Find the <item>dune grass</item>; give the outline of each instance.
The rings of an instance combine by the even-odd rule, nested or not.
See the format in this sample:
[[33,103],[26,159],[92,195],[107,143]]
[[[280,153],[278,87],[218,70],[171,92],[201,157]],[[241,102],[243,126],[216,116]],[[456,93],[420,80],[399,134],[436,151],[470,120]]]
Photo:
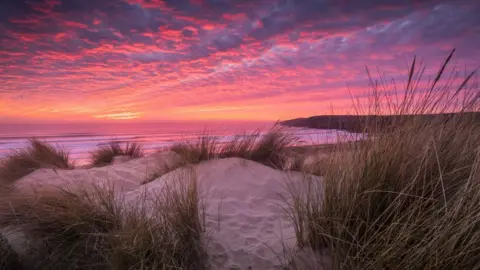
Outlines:
[[[479,88],[470,81],[474,75],[470,74],[454,88],[452,80],[442,81],[442,76],[452,56],[453,52],[442,65],[435,78],[426,88],[417,87],[422,79],[424,68],[413,61],[409,71],[409,77],[403,93],[390,94],[392,89],[376,83],[372,84],[373,96],[364,110],[357,110],[371,115],[385,113],[397,116],[391,125],[377,124],[373,117],[364,123],[364,130],[375,133],[374,137],[356,144],[339,144],[339,151],[333,151],[324,174],[324,180],[307,179],[302,189],[290,189],[292,197],[288,212],[295,223],[298,245],[327,252],[332,259],[335,269],[478,269],[480,265],[480,192],[480,124],[471,112],[478,112],[480,108]],[[434,117],[429,121],[422,121],[420,117],[402,117],[408,114],[418,114],[456,112],[452,117]]]
[[3,235],[0,234],[0,269],[22,269],[22,267],[19,256],[16,253],[8,242]]
[[236,157],[247,159],[278,169],[283,169],[286,161],[286,150],[296,142],[296,137],[289,133],[284,131],[280,128],[275,126],[270,131],[263,135],[258,132],[254,132],[249,134],[236,135],[232,140],[224,143],[219,142],[217,137],[213,136],[205,135],[194,141],[180,143],[172,146],[170,150],[175,152],[180,155],[187,164],[195,164],[206,160]]
[[31,173],[36,170],[42,168],[73,169],[73,164],[69,159],[69,154],[64,150],[34,138],[29,139],[29,146],[23,149],[18,150],[14,150],[10,153],[7,156],[0,164],[0,182],[4,185],[8,185],[12,183],[16,180]]
[[182,269],[205,269],[205,254],[201,241],[203,226],[201,202],[197,193],[196,180],[190,176],[183,179],[171,179],[157,195],[146,192],[135,198],[122,197],[112,188],[103,188],[97,187],[90,190],[81,190],[65,189],[40,192],[32,195],[11,193],[8,197],[1,200],[0,207],[0,228],[5,229],[14,227],[25,234],[29,242],[26,258],[21,258],[33,269]]
[[90,160],[91,160],[90,164],[95,167],[105,166],[110,165],[113,161],[114,157],[119,156],[128,156],[134,158],[138,158],[144,156],[143,150],[140,144],[133,142],[128,142],[122,147],[121,143],[115,142],[111,142],[106,145],[100,147],[94,151],[90,152]]
[[210,135],[206,132],[201,136],[196,139],[175,144],[167,150],[175,152],[180,157],[172,164],[166,163],[162,163],[153,174],[149,175],[142,184],[148,183],[167,173],[183,167],[209,160],[236,157],[251,160],[276,169],[287,169],[288,159],[291,154],[290,147],[296,143],[297,139],[292,133],[285,131],[280,127],[275,125],[270,131],[262,135],[259,131],[255,132],[242,134],[236,134],[233,139],[227,142],[220,142],[218,137]]

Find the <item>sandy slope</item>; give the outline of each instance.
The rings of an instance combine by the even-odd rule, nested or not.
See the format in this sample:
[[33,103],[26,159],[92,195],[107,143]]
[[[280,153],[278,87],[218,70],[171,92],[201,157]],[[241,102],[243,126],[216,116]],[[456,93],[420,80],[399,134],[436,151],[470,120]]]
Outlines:
[[285,173],[251,161],[237,158],[231,158],[205,162],[192,167],[193,170],[183,168],[169,173],[153,181],[134,191],[127,192],[127,200],[136,201],[139,196],[143,196],[145,191],[151,196],[160,193],[167,183],[175,179],[193,176],[198,180],[200,196],[205,199],[206,207],[206,241],[213,269],[247,269],[251,266],[255,269],[269,269],[281,266],[281,260],[284,255],[284,244],[291,249],[295,244],[295,238],[293,226],[285,216],[282,206],[284,202],[281,196],[286,196],[285,182],[290,181],[302,181],[305,175],[298,173]]
[[160,152],[141,158],[130,160],[124,163],[118,163],[113,165],[101,167],[84,169],[64,170],[40,169],[18,180],[15,185],[19,190],[27,190],[33,188],[47,188],[55,185],[76,187],[79,186],[86,187],[91,184],[104,185],[114,184],[116,189],[123,191],[133,190],[137,188],[149,177],[160,170],[166,165],[171,165],[179,161],[179,156],[173,152],[167,151],[165,152]]
[[[295,244],[295,236],[292,224],[285,216],[282,206],[284,202],[281,196],[287,196],[285,183],[301,184],[306,176],[299,173],[289,173],[276,170],[254,162],[237,158],[214,160],[178,169],[168,173],[144,185],[140,185],[149,173],[158,168],[158,162],[173,162],[177,158],[172,152],[167,152],[100,168],[82,169],[67,171],[39,170],[18,181],[17,188],[26,189],[32,185],[42,189],[55,185],[103,182],[107,179],[115,184],[125,201],[136,202],[142,195],[159,196],[167,183],[173,179],[193,177],[197,179],[200,195],[206,206],[206,227],[205,242],[210,259],[211,269],[279,269],[284,259],[284,248],[293,249]],[[17,241],[11,235],[8,240]]]

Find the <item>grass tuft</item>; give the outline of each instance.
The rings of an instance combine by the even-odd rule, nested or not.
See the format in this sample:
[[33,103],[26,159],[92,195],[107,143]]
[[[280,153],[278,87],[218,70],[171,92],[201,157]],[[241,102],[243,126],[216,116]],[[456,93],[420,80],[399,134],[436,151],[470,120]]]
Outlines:
[[216,137],[207,135],[200,137],[197,141],[180,143],[172,146],[171,150],[180,155],[186,164],[195,164],[206,160],[236,157],[247,159],[278,169],[282,169],[285,165],[287,152],[288,148],[296,142],[296,138],[292,134],[275,127],[267,133],[262,136],[258,131],[250,134],[236,135],[230,142],[220,143]]
[[96,150],[92,152],[90,158],[92,166],[97,167],[105,166],[110,165],[113,161],[114,157],[119,156],[128,156],[134,158],[138,158],[144,156],[143,150],[140,144],[133,142],[127,142],[123,148],[120,143],[116,142],[111,142],[106,145],[101,146]]
[[0,178],[3,185],[9,185],[16,180],[29,174],[36,170],[41,168],[68,169],[72,169],[73,165],[69,159],[69,153],[61,149],[57,148],[43,141],[33,138],[29,140],[29,146],[23,149],[15,150],[8,154],[6,158],[0,163]]
[[2,229],[13,228],[24,233],[29,242],[28,256],[34,269],[168,269],[205,269],[205,254],[201,241],[201,234],[203,230],[202,210],[197,192],[196,180],[192,178],[184,179],[168,179],[168,182],[159,194],[145,193],[133,199],[115,193],[113,188],[108,189],[96,188],[92,190],[70,190],[64,189],[38,193],[34,195],[11,194],[0,203],[0,225]]
[[[390,124],[378,124],[374,117],[364,123],[364,129],[369,131],[370,139],[354,144],[340,144],[338,150],[333,152],[328,161],[323,180],[309,178],[302,189],[290,189],[292,198],[288,212],[295,223],[298,245],[326,251],[332,257],[335,269],[477,269],[480,264],[480,192],[480,124],[472,112],[478,112],[480,108],[479,91],[470,81],[473,75],[469,75],[454,88],[450,80],[442,80],[442,76],[451,58],[450,54],[431,83],[426,87],[419,87],[424,69],[414,60],[409,70],[409,79],[402,94],[392,93],[391,89],[372,83],[373,94],[366,111],[371,115],[389,114],[396,116]],[[426,114],[431,114],[428,122],[421,118]],[[445,118],[441,113],[456,112]]]
[[22,269],[22,267],[19,256],[18,255],[14,250],[5,237],[1,234],[0,235],[0,269]]
[[182,163],[189,164],[196,164],[201,162],[207,160],[215,159],[217,157],[216,152],[218,138],[206,134],[193,141],[184,142],[175,144],[169,149],[178,154],[184,162]]

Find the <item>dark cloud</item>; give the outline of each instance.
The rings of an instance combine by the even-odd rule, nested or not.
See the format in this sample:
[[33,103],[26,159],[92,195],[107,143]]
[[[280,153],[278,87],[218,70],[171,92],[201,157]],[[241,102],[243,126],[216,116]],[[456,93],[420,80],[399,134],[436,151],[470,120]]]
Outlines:
[[32,4],[38,3],[42,3],[44,0],[36,0],[28,2],[23,0],[3,0],[0,4],[0,23],[7,23],[10,19],[15,18],[26,18],[30,16],[35,15],[41,14],[41,12],[34,10]]
[[110,30],[108,29],[102,29],[95,31],[90,30],[86,29],[83,29],[79,31],[78,36],[80,39],[85,39],[93,43],[98,43],[102,41],[110,41],[114,40],[118,41],[121,39]]
[[[265,39],[296,27],[304,27],[300,24],[308,22],[311,27],[307,27],[308,30],[331,28],[337,30],[343,26],[348,27],[351,23],[358,27],[382,20],[399,18],[415,10],[428,8],[445,1],[439,0],[421,0],[417,1],[407,0],[392,0],[388,1],[380,0],[359,1],[355,0],[306,0],[298,1],[280,0],[276,1],[214,0],[205,0],[196,6],[188,0],[169,0],[165,3],[179,13],[196,18],[224,22],[225,20],[224,14],[244,14],[248,17],[258,19],[262,23],[262,27],[253,30],[251,36],[257,39]],[[360,16],[362,20],[352,22],[349,18]]]
[[183,36],[186,37],[192,37],[194,33],[192,30],[188,29],[183,29],[182,32]]
[[[174,42],[185,42],[190,48],[193,59],[209,55],[218,51],[225,51],[237,48],[241,45],[257,41],[263,41],[279,35],[288,34],[291,41],[297,41],[301,32],[319,32],[318,37],[344,31],[350,31],[371,25],[386,20],[392,20],[404,16],[410,12],[435,5],[439,0],[410,1],[404,0],[382,1],[378,0],[362,1],[347,0],[333,1],[304,0],[300,1],[281,0],[275,1],[215,0],[206,0],[195,2],[187,0],[163,1],[169,9],[154,8],[157,1],[144,1],[145,5],[121,0],[61,0],[57,3],[48,1],[7,0],[0,3],[0,9],[8,20],[3,22],[3,29],[16,33],[47,34],[52,35],[67,32],[77,34],[70,39],[79,38],[89,43],[65,41],[71,45],[62,47],[68,52],[80,50],[82,45],[88,48],[104,42],[135,42],[149,45],[154,44],[153,40],[141,34],[144,33],[162,33],[162,29],[174,29],[182,31],[183,39],[193,38],[195,34],[189,27],[196,29],[202,29],[204,23],[217,22],[228,26],[225,31],[215,34],[200,31],[200,36],[195,40],[168,40],[164,42],[167,47]],[[0,43],[5,50],[15,50],[12,42],[4,42],[17,38],[3,32],[0,36]],[[44,45],[55,43],[44,39],[39,49],[48,50],[49,46]],[[244,20],[236,21],[230,17],[243,14]],[[57,50],[58,46],[51,45],[50,50]],[[206,21],[196,22],[196,20],[209,19]],[[179,15],[185,16],[179,19]]]
[[223,35],[216,37],[214,41],[213,40],[213,44],[216,50],[221,51],[226,51],[230,49],[238,47],[243,42],[243,38],[239,35],[229,34],[231,35]]
[[186,57],[182,54],[175,53],[161,52],[143,52],[139,53],[132,53],[127,55],[128,58],[139,61],[143,63],[147,63],[166,62],[173,62],[178,61],[185,58]]
[[394,1],[385,1],[377,0],[363,1],[347,0],[339,1],[335,0],[329,1],[306,0],[302,1],[280,1],[278,4],[273,6],[273,11],[262,17],[260,21],[262,26],[251,32],[251,36],[258,40],[268,39],[273,36],[284,33],[289,30],[298,29],[305,32],[312,31],[322,31],[330,34],[340,31],[350,31],[387,20],[394,20],[402,17],[414,11],[430,8],[439,3],[444,2],[439,0],[413,1],[402,0]]
[[269,2],[264,0],[206,0],[200,1],[196,4],[192,4],[192,1],[188,0],[165,0],[166,5],[181,14],[205,19],[220,21],[224,21],[223,15],[227,13],[229,14],[242,13],[246,12],[250,10],[255,7],[261,7],[264,3]]
[[139,5],[133,4],[123,4],[117,6],[116,10],[110,11],[105,11],[110,13],[106,16],[109,26],[116,28],[123,34],[128,35],[133,31],[140,32],[145,32],[158,31],[158,27],[168,24],[168,19],[169,15],[165,14],[159,10],[145,9]]
[[96,11],[119,10],[129,5],[123,1],[113,0],[85,0],[81,1],[75,0],[60,0],[59,5],[55,5],[54,11],[64,13],[90,13]]

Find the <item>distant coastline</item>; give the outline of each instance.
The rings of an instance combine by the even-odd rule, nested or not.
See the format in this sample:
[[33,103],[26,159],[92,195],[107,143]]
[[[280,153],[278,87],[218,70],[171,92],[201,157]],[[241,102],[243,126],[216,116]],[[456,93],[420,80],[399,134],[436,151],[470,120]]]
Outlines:
[[[321,115],[304,118],[299,118],[291,119],[279,122],[281,126],[297,127],[317,129],[336,130],[344,130],[350,132],[356,132],[369,131],[364,128],[366,122],[376,123],[377,127],[388,126],[396,121],[400,121],[415,118],[422,121],[431,121],[436,116],[441,115],[446,120],[447,120],[459,114],[457,113],[445,113],[437,115],[431,114],[405,115]],[[465,112],[464,115],[476,119],[480,120],[480,112]]]

